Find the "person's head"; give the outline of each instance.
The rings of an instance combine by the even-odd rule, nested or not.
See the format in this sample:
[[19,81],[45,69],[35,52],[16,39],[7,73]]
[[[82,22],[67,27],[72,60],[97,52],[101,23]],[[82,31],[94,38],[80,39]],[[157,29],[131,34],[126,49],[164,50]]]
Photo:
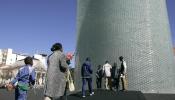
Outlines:
[[109,63],[109,61],[105,61],[105,64]]
[[101,67],[101,65],[98,65],[98,69],[102,68]]
[[24,63],[27,65],[31,65],[32,67],[33,63],[33,58],[29,56],[24,59]]
[[63,51],[62,46],[62,44],[60,43],[56,43],[52,45],[51,50],[52,52],[58,50],[62,52]]
[[119,59],[121,61],[123,61],[123,56],[120,56]]
[[88,57],[87,56],[86,61],[90,61],[90,58]]

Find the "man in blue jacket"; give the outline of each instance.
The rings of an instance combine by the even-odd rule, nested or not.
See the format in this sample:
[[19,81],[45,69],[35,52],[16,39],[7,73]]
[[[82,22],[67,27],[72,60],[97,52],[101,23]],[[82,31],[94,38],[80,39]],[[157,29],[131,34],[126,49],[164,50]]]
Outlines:
[[86,80],[88,82],[89,92],[91,97],[94,93],[93,91],[92,93],[92,76],[91,75],[93,72],[91,68],[91,63],[89,58],[86,58],[86,60],[83,64],[81,69],[82,83],[83,83],[82,86],[82,95],[83,99],[85,96],[85,92]]

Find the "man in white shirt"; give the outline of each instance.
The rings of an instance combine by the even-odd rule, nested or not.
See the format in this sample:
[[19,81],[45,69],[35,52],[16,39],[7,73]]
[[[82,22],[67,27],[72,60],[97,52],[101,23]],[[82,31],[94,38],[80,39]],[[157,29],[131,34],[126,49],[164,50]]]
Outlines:
[[126,91],[126,68],[127,70],[126,62],[125,62],[123,57],[121,56],[120,55],[119,59],[121,62],[120,72],[118,73],[120,73],[120,77],[122,84],[122,91]]
[[108,89],[112,89],[111,80],[111,71],[112,67],[107,60],[103,66],[103,70],[105,77],[105,89],[110,90]]

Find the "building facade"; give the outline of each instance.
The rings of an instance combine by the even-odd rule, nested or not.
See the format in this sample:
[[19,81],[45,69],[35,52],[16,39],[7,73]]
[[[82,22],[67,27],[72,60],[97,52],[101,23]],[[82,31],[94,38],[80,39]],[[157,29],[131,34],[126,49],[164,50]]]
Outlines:
[[41,62],[45,67],[46,70],[47,66],[47,55],[43,54],[34,54],[34,58],[40,60],[38,61],[42,61]]
[[2,58],[3,58],[2,54],[2,50],[0,48],[0,66],[2,63]]
[[11,52],[14,50],[10,49],[1,49],[0,52],[0,64],[3,65],[9,65],[15,63],[17,54]]
[[[0,84],[3,84],[8,82],[15,77],[18,71],[18,69],[24,65],[25,65],[24,60],[27,56],[28,56],[30,55],[26,55],[14,53],[13,54],[13,50],[11,49],[3,49],[1,50],[0,51]],[[43,86],[45,82],[46,72],[47,65],[46,64],[47,55],[41,54],[34,54],[33,59],[34,57],[33,62],[33,67],[35,68],[36,74],[36,84],[34,85],[39,86]]]
[[[112,66],[115,61],[120,67],[120,63],[118,59],[119,56],[123,56],[127,62],[128,70],[127,68],[128,78],[128,90],[138,90],[147,93],[175,93],[175,69],[174,65],[175,65],[173,54],[173,49],[172,45],[167,12],[166,4],[166,0],[77,0],[78,5],[77,24],[77,44],[75,60],[76,64],[75,73],[75,83],[78,90],[81,90],[81,78],[80,76],[81,66],[84,61],[86,57],[90,57],[92,62],[94,72],[96,71],[99,64],[102,66],[107,59]],[[93,75],[93,86],[95,86],[95,75]]]

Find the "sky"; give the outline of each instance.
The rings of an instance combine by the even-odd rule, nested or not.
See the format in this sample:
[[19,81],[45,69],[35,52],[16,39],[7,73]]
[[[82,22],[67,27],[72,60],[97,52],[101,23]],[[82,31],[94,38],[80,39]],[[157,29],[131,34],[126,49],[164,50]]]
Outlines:
[[27,54],[31,55],[35,53],[44,53],[49,54],[51,46],[55,43],[58,42],[62,43],[65,52],[73,52],[75,51],[76,23],[76,0],[0,0],[0,49],[12,48],[14,52],[18,53]]
[[[0,0],[0,49],[12,48],[16,53],[29,54],[40,53],[44,53],[48,54],[50,53],[50,49],[52,44],[58,42],[62,43],[65,52],[74,52],[76,47],[76,13],[77,15],[76,8],[76,0]],[[175,47],[175,12],[174,14],[175,6],[175,0],[167,0],[167,6],[172,36],[172,40]]]
[[175,0],[166,0],[167,6],[168,15],[169,19],[170,27],[172,38],[173,45],[175,48]]

